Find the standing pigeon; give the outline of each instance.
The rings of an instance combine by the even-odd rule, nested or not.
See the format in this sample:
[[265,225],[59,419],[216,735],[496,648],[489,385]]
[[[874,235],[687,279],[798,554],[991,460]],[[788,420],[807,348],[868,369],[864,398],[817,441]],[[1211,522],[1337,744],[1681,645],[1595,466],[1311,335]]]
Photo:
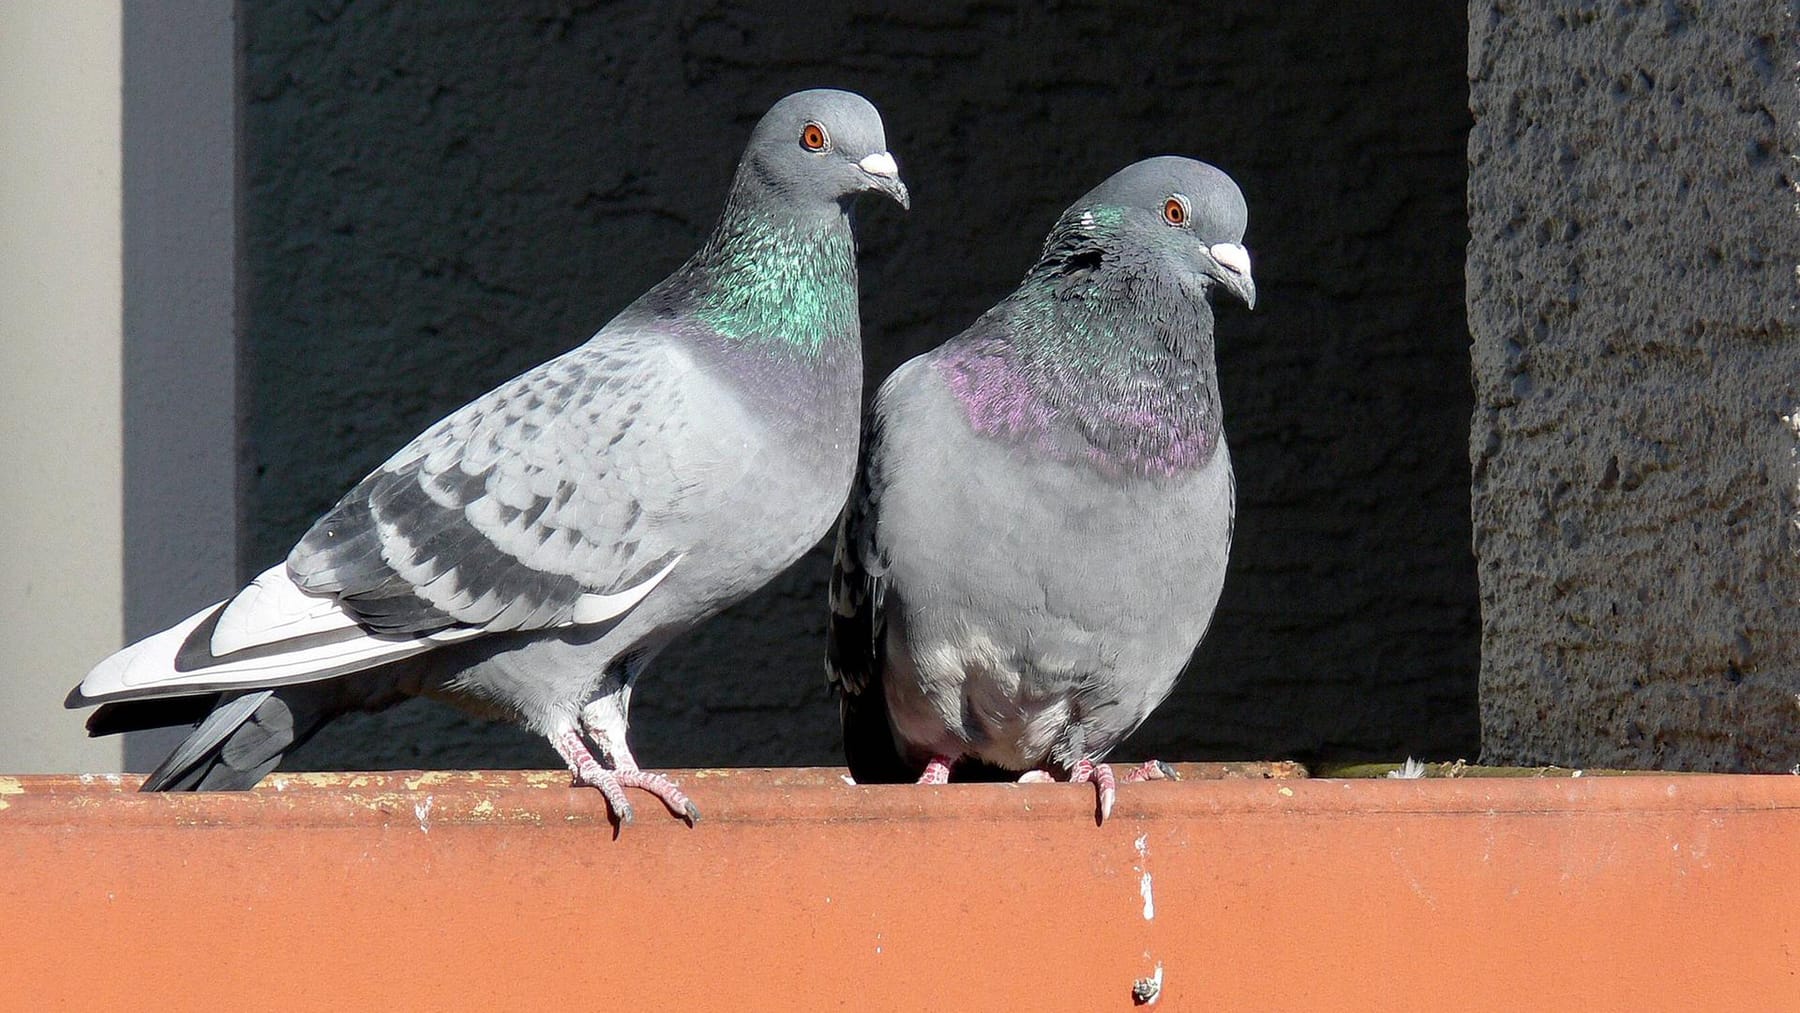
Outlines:
[[238,595],[101,662],[71,695],[69,706],[106,702],[88,722],[91,735],[202,719],[145,783],[145,790],[248,789],[330,717],[355,709],[375,710],[420,693],[523,724],[546,737],[581,783],[600,789],[621,826],[633,818],[623,787],[646,788],[692,824],[698,811],[667,777],[639,770],[625,739],[633,684],[671,640],[765,584],[827,533],[853,479],[862,378],[858,297],[849,206],[856,194],[874,190],[909,205],[876,108],[859,95],[815,89],[781,99],[755,127],[715,229],[695,255],[580,346],[510,381],[432,426],[355,487],[299,541],[284,563],[263,573]]
[[[1100,760],[1164,699],[1207,628],[1222,589],[1234,516],[1234,480],[1224,439],[1215,362],[1212,299],[1222,292],[1253,306],[1244,199],[1231,178],[1209,164],[1163,156],[1130,165],[1079,200],[1055,223],[1040,258],[1017,289],[952,341],[901,366],[882,387],[869,413],[861,470],[838,533],[827,670],[840,690],[845,752],[857,780],[944,783],[959,760],[972,759],[1040,781],[1056,773],[1098,785],[1100,819],[1111,813],[1114,772]],[[1156,777],[1165,769],[1153,762],[1131,776]]]

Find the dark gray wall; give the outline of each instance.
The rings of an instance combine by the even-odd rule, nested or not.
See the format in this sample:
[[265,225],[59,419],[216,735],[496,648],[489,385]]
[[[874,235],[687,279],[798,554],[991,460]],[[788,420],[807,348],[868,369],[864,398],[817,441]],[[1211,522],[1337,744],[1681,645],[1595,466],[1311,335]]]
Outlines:
[[[1261,305],[1221,319],[1221,375],[1241,501],[1237,541],[1223,606],[1190,676],[1126,751],[1171,757],[1465,755],[1475,748],[1476,594],[1469,544],[1466,427],[1471,408],[1462,284],[1466,128],[1465,18],[1453,5],[1424,5],[1397,19],[1386,4],[1251,1],[1195,5],[892,3],[852,13],[783,2],[540,5],[543,17],[500,15],[480,3],[245,5],[248,328],[255,461],[246,566],[268,565],[343,490],[423,426],[502,379],[581,340],[686,256],[709,227],[748,129],[771,101],[796,88],[831,84],[863,91],[882,107],[916,210],[871,209],[860,226],[870,380],[958,330],[1017,281],[1060,208],[1117,168],[1151,153],[1191,153],[1227,168],[1248,193]],[[821,552],[663,657],[634,700],[634,738],[647,765],[835,762],[838,735],[820,664],[828,555]],[[307,765],[551,764],[553,754],[521,733],[468,723],[435,705],[414,704],[376,719],[341,722],[299,759]]]
[[1795,285],[1800,229],[1794,206],[1795,4],[1766,2],[1571,3],[1472,4],[1469,301],[1478,402],[1473,424],[1474,514],[1483,610],[1482,709],[1485,756],[1498,762],[1726,769],[1786,769],[1800,758],[1800,567],[1796,483],[1800,478],[1800,318]]

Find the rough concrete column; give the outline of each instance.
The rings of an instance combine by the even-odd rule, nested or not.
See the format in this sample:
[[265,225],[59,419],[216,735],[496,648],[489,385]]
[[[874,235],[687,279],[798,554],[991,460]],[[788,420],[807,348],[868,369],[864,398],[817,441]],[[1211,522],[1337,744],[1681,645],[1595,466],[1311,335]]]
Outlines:
[[1495,762],[1722,769],[1786,769],[1800,760],[1800,601],[1800,307],[1796,304],[1800,227],[1795,208],[1795,24],[1791,5],[1766,1],[1593,4],[1568,2],[1471,3],[1469,69],[1475,126],[1470,138],[1468,300],[1477,401],[1472,430],[1473,516],[1483,615],[1481,702],[1485,758]]

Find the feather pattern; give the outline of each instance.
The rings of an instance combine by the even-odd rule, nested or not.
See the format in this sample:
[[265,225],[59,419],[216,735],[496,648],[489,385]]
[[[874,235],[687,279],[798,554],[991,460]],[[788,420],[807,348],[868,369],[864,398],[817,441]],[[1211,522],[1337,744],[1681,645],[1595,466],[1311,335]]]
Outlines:
[[295,584],[308,593],[333,595],[364,626],[388,633],[423,632],[462,623],[494,631],[541,629],[568,624],[580,609],[588,622],[599,618],[594,597],[641,584],[687,548],[694,519],[707,516],[740,480],[745,463],[699,422],[731,425],[737,398],[697,368],[690,354],[655,330],[643,326],[609,333],[520,377],[431,427],[352,490],[301,539],[286,561]]

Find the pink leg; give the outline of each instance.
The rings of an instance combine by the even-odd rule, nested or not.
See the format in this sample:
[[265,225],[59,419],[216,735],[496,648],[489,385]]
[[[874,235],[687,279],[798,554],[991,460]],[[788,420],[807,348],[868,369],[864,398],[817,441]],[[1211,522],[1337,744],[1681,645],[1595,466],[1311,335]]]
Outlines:
[[916,783],[923,784],[941,785],[949,782],[951,770],[955,763],[955,758],[941,755],[931,757],[922,774]]
[[1091,782],[1097,787],[1099,822],[1103,823],[1111,814],[1116,800],[1116,782],[1114,772],[1109,764],[1097,763],[1085,757],[1076,762],[1071,770],[1070,782],[1075,783]]

